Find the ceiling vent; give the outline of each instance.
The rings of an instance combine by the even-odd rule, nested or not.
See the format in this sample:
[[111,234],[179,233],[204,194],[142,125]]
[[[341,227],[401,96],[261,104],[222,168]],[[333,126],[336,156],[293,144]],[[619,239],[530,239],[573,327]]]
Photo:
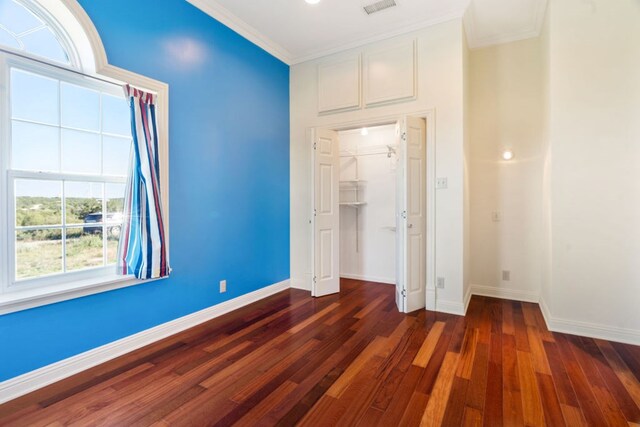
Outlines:
[[369,15],[383,10],[389,8],[396,6],[396,4],[395,0],[382,0],[375,3],[365,6],[364,7],[365,12]]

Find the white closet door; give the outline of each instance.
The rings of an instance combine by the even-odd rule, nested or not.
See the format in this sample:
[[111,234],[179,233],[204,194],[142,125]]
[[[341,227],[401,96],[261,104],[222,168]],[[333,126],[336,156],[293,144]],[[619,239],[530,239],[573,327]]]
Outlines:
[[399,255],[399,278],[397,292],[404,312],[411,312],[425,307],[426,270],[426,126],[424,118],[404,117],[400,123],[399,159],[398,178],[400,180],[398,197],[400,205],[398,225]]
[[398,160],[396,170],[396,304],[399,312],[406,312],[405,283],[405,249],[406,231],[405,227],[406,187],[405,183],[406,149],[406,145],[403,139],[403,135],[405,131],[405,122],[402,120],[398,122],[396,129],[396,137]]
[[312,295],[317,297],[340,292],[339,259],[339,143],[337,133],[329,130],[317,129],[314,136],[313,166],[314,182],[313,206],[314,210],[313,233],[313,276]]

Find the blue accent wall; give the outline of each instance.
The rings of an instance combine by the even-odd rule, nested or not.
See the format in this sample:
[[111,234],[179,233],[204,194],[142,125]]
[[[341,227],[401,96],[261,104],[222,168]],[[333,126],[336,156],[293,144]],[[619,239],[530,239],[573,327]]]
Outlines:
[[[170,255],[173,274],[167,279],[10,314],[0,317],[0,381],[10,378],[289,278],[289,67],[183,0],[80,0],[101,35],[111,64],[166,82],[170,85]],[[218,294],[218,283],[222,278],[228,281],[228,293]]]

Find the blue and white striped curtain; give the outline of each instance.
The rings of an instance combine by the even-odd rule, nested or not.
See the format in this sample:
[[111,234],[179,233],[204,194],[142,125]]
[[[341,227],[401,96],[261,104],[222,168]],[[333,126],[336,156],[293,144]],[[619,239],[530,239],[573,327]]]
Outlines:
[[130,103],[133,144],[129,175],[125,192],[124,213],[124,222],[118,248],[118,273],[122,275],[133,275],[139,279],[150,279],[168,276],[170,271],[167,258],[166,240],[161,198],[158,151],[158,139],[156,118],[155,95],[131,87],[127,84],[125,91]]

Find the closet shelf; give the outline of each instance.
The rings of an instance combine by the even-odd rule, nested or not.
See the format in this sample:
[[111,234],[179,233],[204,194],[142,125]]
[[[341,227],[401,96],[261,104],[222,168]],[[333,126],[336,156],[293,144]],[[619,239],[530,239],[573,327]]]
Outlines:
[[363,180],[340,180],[340,184],[343,185],[359,185],[364,184],[367,182]]
[[356,208],[360,206],[366,205],[366,202],[340,202],[339,205],[342,206],[356,207]]

